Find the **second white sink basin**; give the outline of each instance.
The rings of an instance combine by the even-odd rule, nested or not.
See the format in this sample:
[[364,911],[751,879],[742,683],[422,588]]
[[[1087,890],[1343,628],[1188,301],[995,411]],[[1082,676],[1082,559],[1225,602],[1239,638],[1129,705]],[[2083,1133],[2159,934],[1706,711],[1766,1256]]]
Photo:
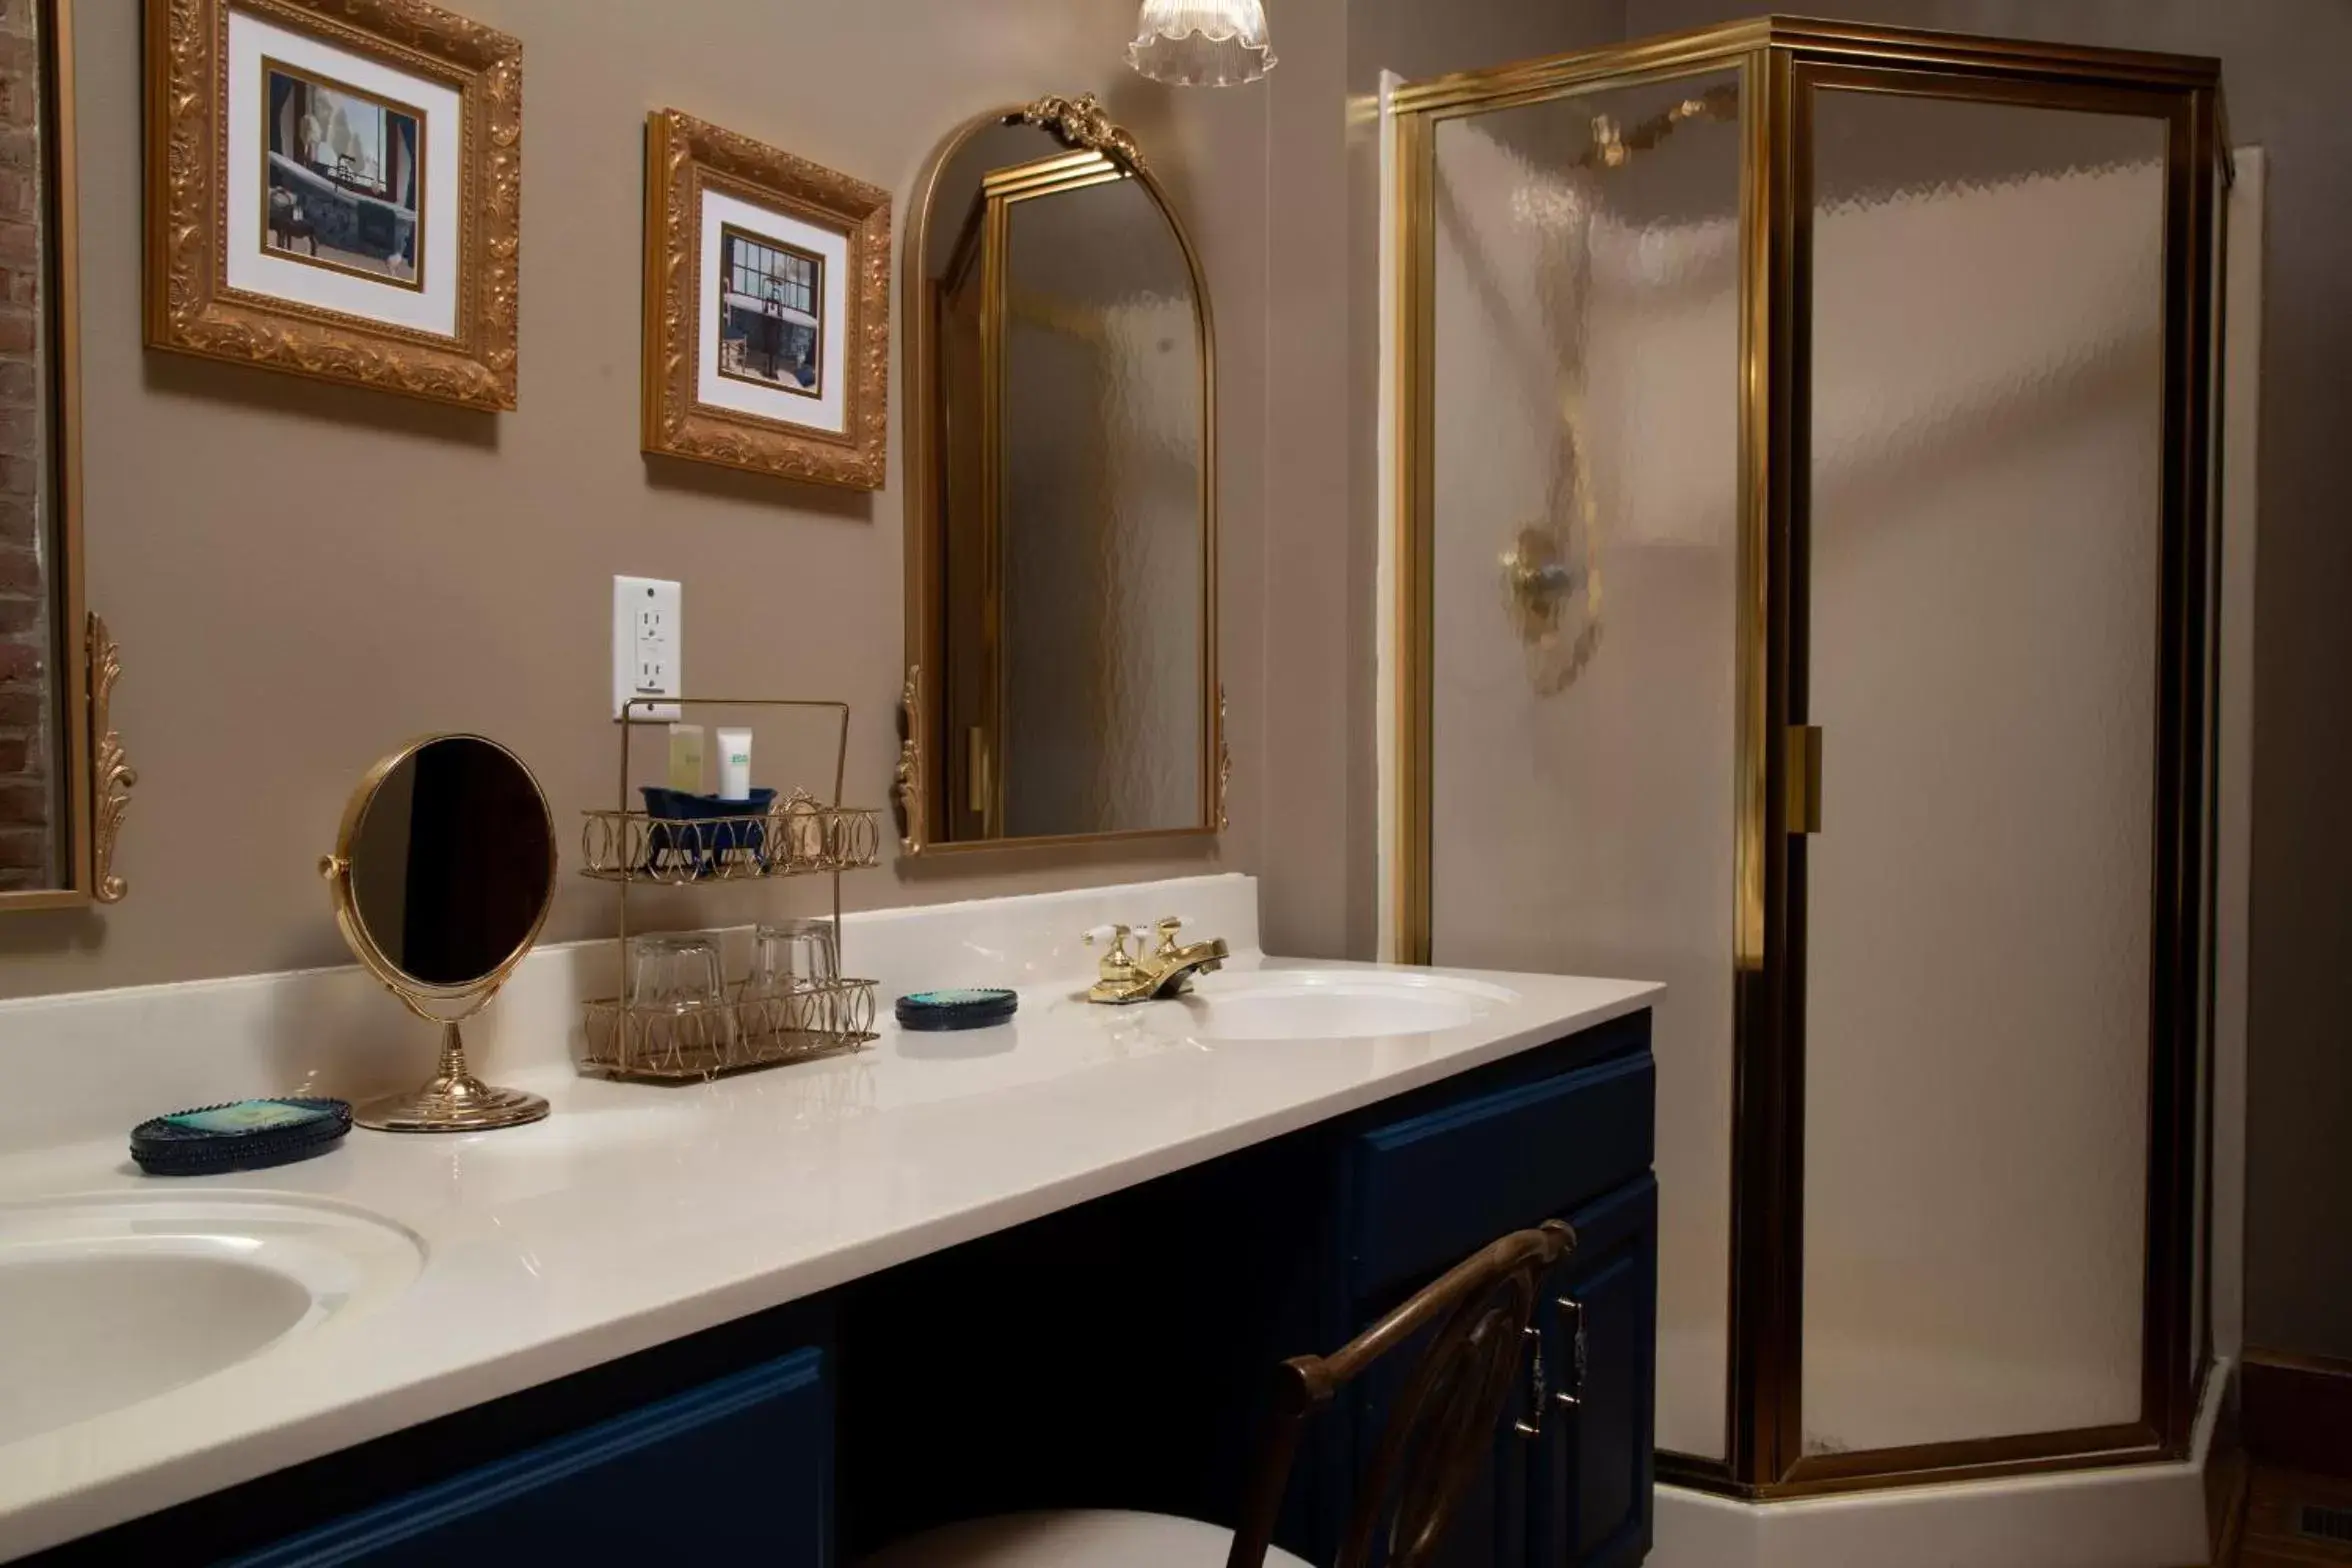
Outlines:
[[152,1399],[260,1354],[283,1338],[397,1293],[420,1271],[423,1249],[407,1231],[335,1205],[225,1194],[186,1197],[65,1199],[47,1203],[0,1205],[0,1446]]
[[1195,993],[1180,999],[1194,1037],[1227,1041],[1370,1038],[1430,1034],[1471,1022],[1518,998],[1504,988],[1442,975],[1376,971],[1264,970],[1203,978]]

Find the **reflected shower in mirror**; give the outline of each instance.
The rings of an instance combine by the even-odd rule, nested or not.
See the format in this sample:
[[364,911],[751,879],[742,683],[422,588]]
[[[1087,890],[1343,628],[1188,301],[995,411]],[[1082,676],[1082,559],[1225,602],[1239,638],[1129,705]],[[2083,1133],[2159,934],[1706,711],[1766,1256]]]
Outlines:
[[918,410],[909,534],[915,553],[909,621],[908,723],[899,800],[909,851],[1006,841],[1213,831],[1220,825],[1223,770],[1215,658],[1212,337],[1198,261],[1141,149],[1088,101],[1052,100],[978,120],[952,138],[931,172],[905,259]]

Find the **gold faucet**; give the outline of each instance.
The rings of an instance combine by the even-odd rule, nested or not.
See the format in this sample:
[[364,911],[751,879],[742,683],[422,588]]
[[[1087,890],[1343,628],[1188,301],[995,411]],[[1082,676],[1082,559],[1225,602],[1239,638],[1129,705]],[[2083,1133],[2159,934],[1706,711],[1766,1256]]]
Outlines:
[[1127,925],[1113,925],[1085,933],[1088,946],[1107,936],[1109,950],[1100,962],[1097,982],[1087,991],[1090,1002],[1115,1005],[1170,998],[1187,990],[1193,975],[1217,971],[1231,950],[1222,937],[1179,947],[1174,938],[1185,923],[1181,917],[1169,917],[1156,921],[1151,929],[1157,945],[1150,951],[1130,953],[1128,944],[1135,931]]

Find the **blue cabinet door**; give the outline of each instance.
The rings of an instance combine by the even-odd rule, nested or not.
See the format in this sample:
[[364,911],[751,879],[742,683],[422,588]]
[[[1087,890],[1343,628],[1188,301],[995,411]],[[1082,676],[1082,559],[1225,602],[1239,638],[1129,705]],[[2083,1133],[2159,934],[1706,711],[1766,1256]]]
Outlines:
[[[1529,1380],[1524,1375],[1515,1380],[1488,1458],[1471,1479],[1453,1508],[1430,1568],[1532,1568],[1533,1488],[1539,1479],[1536,1448],[1520,1431],[1528,1411]],[[1377,1363],[1349,1393],[1336,1417],[1344,1420],[1353,1438],[1346,1451],[1342,1487],[1343,1506],[1352,1506],[1360,1479],[1368,1475],[1385,1428],[1430,1335],[1426,1330]],[[1330,1519],[1326,1537],[1313,1541],[1315,1560],[1329,1561],[1337,1554],[1344,1518]],[[1359,1327],[1368,1328],[1381,1314],[1372,1312]],[[1383,1505],[1395,1502],[1393,1491]]]
[[1656,1182],[1647,1176],[1568,1216],[1578,1233],[1578,1247],[1548,1279],[1538,1308],[1546,1403],[1535,1493],[1537,1557],[1543,1568],[1627,1568],[1642,1561],[1651,1545],[1656,1323]]
[[1345,1179],[1351,1291],[1361,1300],[1402,1280],[1430,1279],[1504,1233],[1565,1214],[1651,1168],[1656,1066],[1645,1049],[1568,1072],[1454,1100],[1413,1115],[1368,1126],[1353,1139]]
[[[1526,1361],[1490,1462],[1472,1482],[1438,1555],[1438,1568],[1631,1568],[1649,1551],[1653,1419],[1656,1189],[1651,1164],[1655,1068],[1642,1029],[1627,1035],[1634,1048],[1559,1072],[1468,1092],[1435,1090],[1402,1117],[1372,1118],[1346,1141],[1341,1181],[1342,1290],[1348,1334],[1359,1333],[1426,1281],[1501,1234],[1560,1216],[1577,1226],[1579,1246],[1546,1283]],[[1371,1456],[1381,1420],[1418,1347],[1409,1345],[1375,1371],[1341,1418],[1350,1435],[1336,1490],[1343,1499]],[[1327,1555],[1336,1533],[1316,1539]],[[1584,1371],[1574,1379],[1580,1338]]]
[[813,1347],[761,1364],[378,1506],[238,1560],[242,1568],[320,1568],[332,1564],[365,1564],[372,1568],[470,1568],[540,1562],[755,1562],[775,1568],[830,1568],[832,1546],[832,1406],[823,1354]]
[[[1578,1247],[1544,1281],[1529,1350],[1487,1463],[1467,1489],[1436,1559],[1437,1568],[1635,1568],[1651,1546],[1655,1380],[1656,1182],[1645,1174],[1580,1208],[1562,1213],[1578,1230]],[[1365,1473],[1391,1404],[1421,1347],[1414,1341],[1369,1373],[1352,1416],[1351,1475]]]

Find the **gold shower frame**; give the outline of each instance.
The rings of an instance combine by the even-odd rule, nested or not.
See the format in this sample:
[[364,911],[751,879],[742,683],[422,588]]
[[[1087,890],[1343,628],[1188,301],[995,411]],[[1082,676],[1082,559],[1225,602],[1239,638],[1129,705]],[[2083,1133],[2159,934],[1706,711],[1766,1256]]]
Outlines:
[[[1726,1458],[1660,1453],[1659,1474],[1680,1483],[1757,1500],[2057,1469],[2178,1459],[2186,1454],[2212,1352],[2210,1320],[2193,1330],[2210,1203],[2198,1184],[2210,1143],[2207,966],[2211,593],[2220,476],[2211,445],[2220,394],[2216,349],[2223,254],[2216,217],[2230,170],[2218,62],[2213,60],[1773,17],[1405,84],[1395,92],[1393,364],[1397,691],[1394,707],[1393,954],[1404,962],[1430,962],[1435,131],[1444,120],[1596,91],[1736,71],[1742,107],[1738,646],[1735,813],[1733,1128]],[[1819,745],[1806,723],[1805,562],[1810,401],[1812,93],[1823,88],[2132,115],[2166,124],[2164,456],[2155,815],[2147,1224],[2140,1418],[2121,1425],[1806,1456],[1801,1430],[1805,838],[1820,804],[1805,765]]]

